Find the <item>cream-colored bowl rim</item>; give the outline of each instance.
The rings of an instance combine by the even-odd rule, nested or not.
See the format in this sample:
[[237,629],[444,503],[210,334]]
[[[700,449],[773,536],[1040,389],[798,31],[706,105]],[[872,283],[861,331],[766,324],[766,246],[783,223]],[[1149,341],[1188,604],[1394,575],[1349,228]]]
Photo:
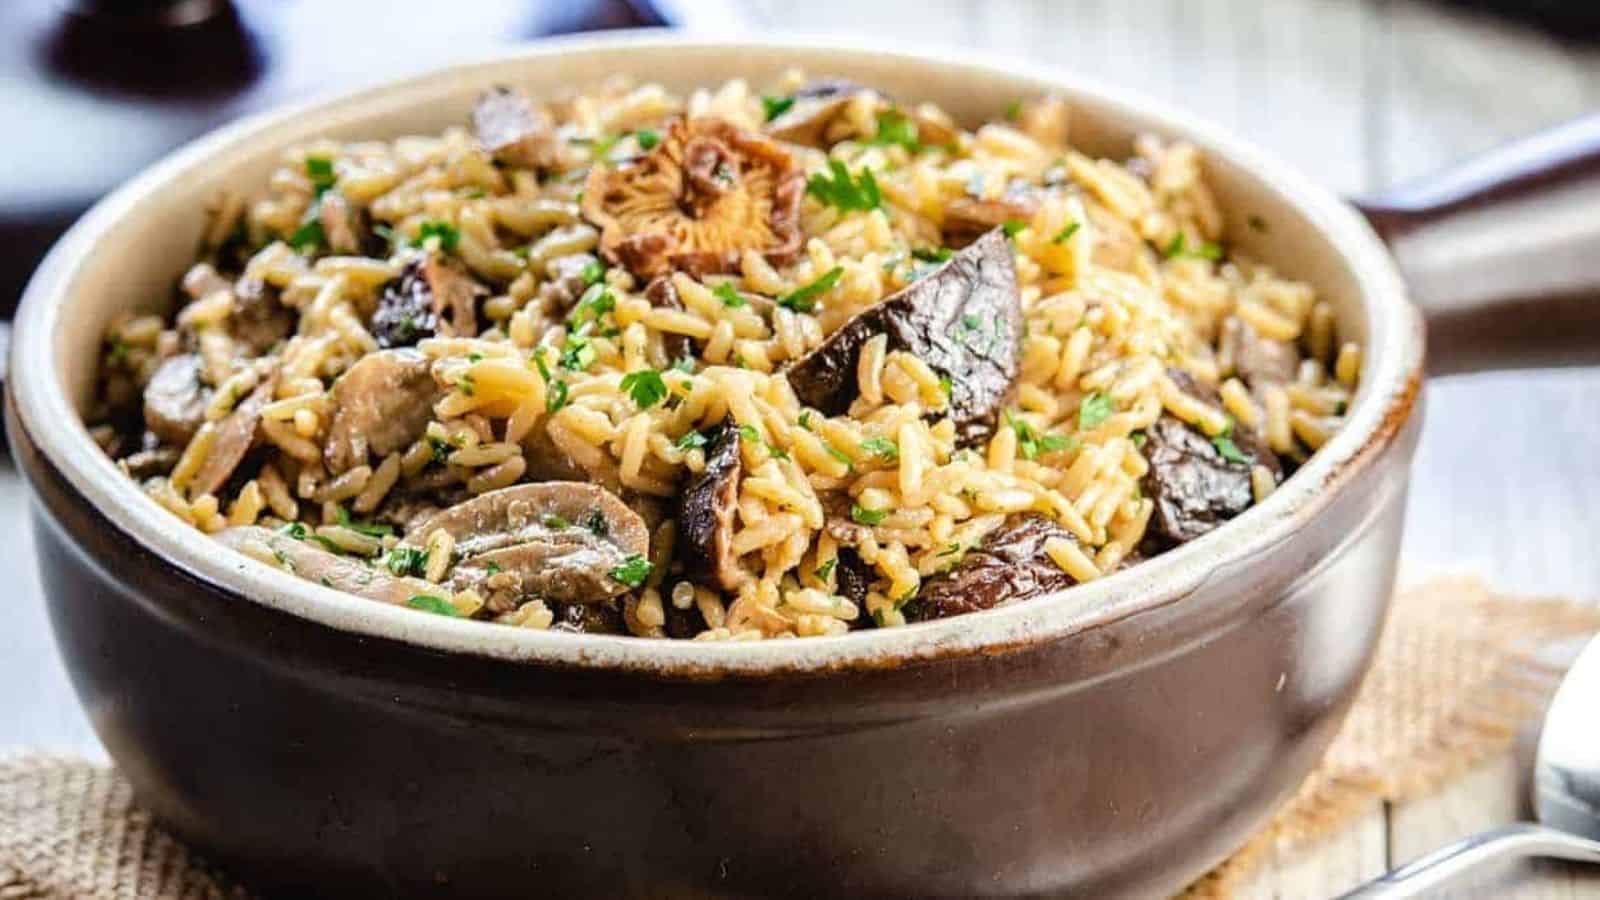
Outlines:
[[[1394,414],[1408,411],[1422,367],[1421,325],[1383,245],[1350,207],[1297,172],[1215,126],[1131,93],[1048,67],[963,52],[885,48],[881,41],[853,46],[834,37],[695,38],[660,32],[625,32],[542,41],[475,61],[243,119],[178,150],[100,202],[58,242],[34,276],[19,308],[10,379],[21,422],[42,453],[98,511],[137,542],[186,572],[262,605],[343,630],[445,651],[535,663],[698,677],[864,668],[1035,644],[1170,602],[1194,590],[1214,571],[1227,571],[1291,536],[1364,469],[1395,433]],[[91,440],[57,376],[52,350],[78,267],[114,222],[124,221],[165,186],[224,151],[306,116],[370,115],[435,100],[463,81],[515,80],[515,70],[589,51],[620,49],[639,54],[727,54],[732,64],[741,54],[830,53],[911,67],[955,67],[981,75],[1026,79],[1093,102],[1114,115],[1156,120],[1167,135],[1181,135],[1247,170],[1306,217],[1357,276],[1368,321],[1363,388],[1344,428],[1267,500],[1210,534],[1137,566],[1049,598],[899,629],[865,631],[838,637],[749,643],[674,641],[543,632],[426,615],[328,589],[229,551],[164,511],[116,469]]]

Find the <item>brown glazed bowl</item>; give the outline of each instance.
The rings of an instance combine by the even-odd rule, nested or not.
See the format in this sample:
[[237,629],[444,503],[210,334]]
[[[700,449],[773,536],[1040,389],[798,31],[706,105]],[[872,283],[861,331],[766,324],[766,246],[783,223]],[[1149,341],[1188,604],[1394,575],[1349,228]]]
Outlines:
[[[18,318],[8,385],[10,440],[34,492],[32,517],[54,631],[80,697],[111,755],[161,822],[252,883],[284,896],[367,897],[974,895],[1158,896],[1179,889],[1240,846],[1311,769],[1338,726],[1373,652],[1392,586],[1423,374],[1423,328],[1384,245],[1352,208],[1273,159],[1187,115],[1046,69],[807,41],[704,41],[636,34],[555,42],[239,122],[178,152],[101,202],[55,248],[30,284]],[[1045,599],[907,628],[765,644],[713,644],[543,633],[429,616],[340,594],[227,551],[154,505],[95,448],[78,416],[92,394],[100,334],[118,310],[160,307],[193,252],[207,201],[220,189],[258,186],[288,146],[316,137],[389,137],[462,123],[478,92],[504,81],[545,93],[623,72],[681,89],[742,75],[758,85],[791,66],[870,83],[898,96],[933,99],[967,123],[991,118],[1013,98],[1057,91],[1072,102],[1074,142],[1094,154],[1124,156],[1138,131],[1187,138],[1201,146],[1240,247],[1311,283],[1336,306],[1341,330],[1366,346],[1361,388],[1345,428],[1265,502],[1207,536],[1131,569]]]

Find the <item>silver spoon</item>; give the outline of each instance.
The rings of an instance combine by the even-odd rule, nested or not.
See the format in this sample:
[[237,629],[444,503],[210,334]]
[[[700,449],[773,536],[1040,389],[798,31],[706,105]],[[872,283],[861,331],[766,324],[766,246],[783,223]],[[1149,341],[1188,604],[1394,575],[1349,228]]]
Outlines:
[[1344,895],[1345,900],[1389,900],[1425,896],[1461,880],[1468,873],[1489,862],[1531,857],[1548,857],[1600,864],[1600,712],[1600,637],[1587,644],[1557,690],[1545,718],[1537,752],[1534,776],[1535,810],[1539,823],[1520,823],[1477,834],[1437,850]]

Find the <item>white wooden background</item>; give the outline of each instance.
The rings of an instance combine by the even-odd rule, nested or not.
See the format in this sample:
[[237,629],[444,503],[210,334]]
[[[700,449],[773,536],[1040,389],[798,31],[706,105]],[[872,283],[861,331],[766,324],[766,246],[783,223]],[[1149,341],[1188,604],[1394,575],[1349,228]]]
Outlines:
[[[1342,192],[1357,192],[1395,183],[1600,105],[1600,50],[1564,46],[1538,34],[1404,0],[1108,0],[1005,2],[1001,0],[757,0],[750,5],[757,26],[874,35],[1016,52],[1094,74],[1192,108],[1249,136]],[[1408,571],[1476,571],[1508,590],[1600,597],[1600,557],[1594,546],[1600,470],[1594,463],[1600,433],[1600,371],[1568,370],[1455,377],[1431,384],[1425,434],[1414,477],[1405,552]],[[1517,752],[1495,761],[1435,798],[1390,808],[1375,802],[1354,828],[1312,853],[1274,861],[1251,888],[1253,897],[1328,897],[1463,834],[1528,815],[1526,784],[1532,741],[1524,739]],[[0,748],[22,745],[101,753],[74,700],[48,636],[27,533],[20,525],[25,495],[9,463],[0,463],[0,566],[12,585],[0,621]],[[1529,898],[1600,897],[1600,875],[1554,864],[1530,864],[1503,871],[1464,890],[1460,895]]]

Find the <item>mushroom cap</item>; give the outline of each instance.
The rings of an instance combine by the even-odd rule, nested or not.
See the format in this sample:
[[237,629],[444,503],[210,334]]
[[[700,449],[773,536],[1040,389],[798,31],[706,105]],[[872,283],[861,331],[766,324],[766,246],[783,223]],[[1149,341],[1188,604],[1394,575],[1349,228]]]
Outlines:
[[805,184],[804,174],[791,155],[772,139],[745,131],[719,119],[703,117],[672,122],[660,143],[646,155],[614,166],[598,165],[588,175],[582,204],[584,216],[602,229],[601,250],[608,260],[647,280],[678,268],[697,276],[736,270],[743,252],[756,251],[774,265],[786,265],[798,257],[803,241],[798,217]]

